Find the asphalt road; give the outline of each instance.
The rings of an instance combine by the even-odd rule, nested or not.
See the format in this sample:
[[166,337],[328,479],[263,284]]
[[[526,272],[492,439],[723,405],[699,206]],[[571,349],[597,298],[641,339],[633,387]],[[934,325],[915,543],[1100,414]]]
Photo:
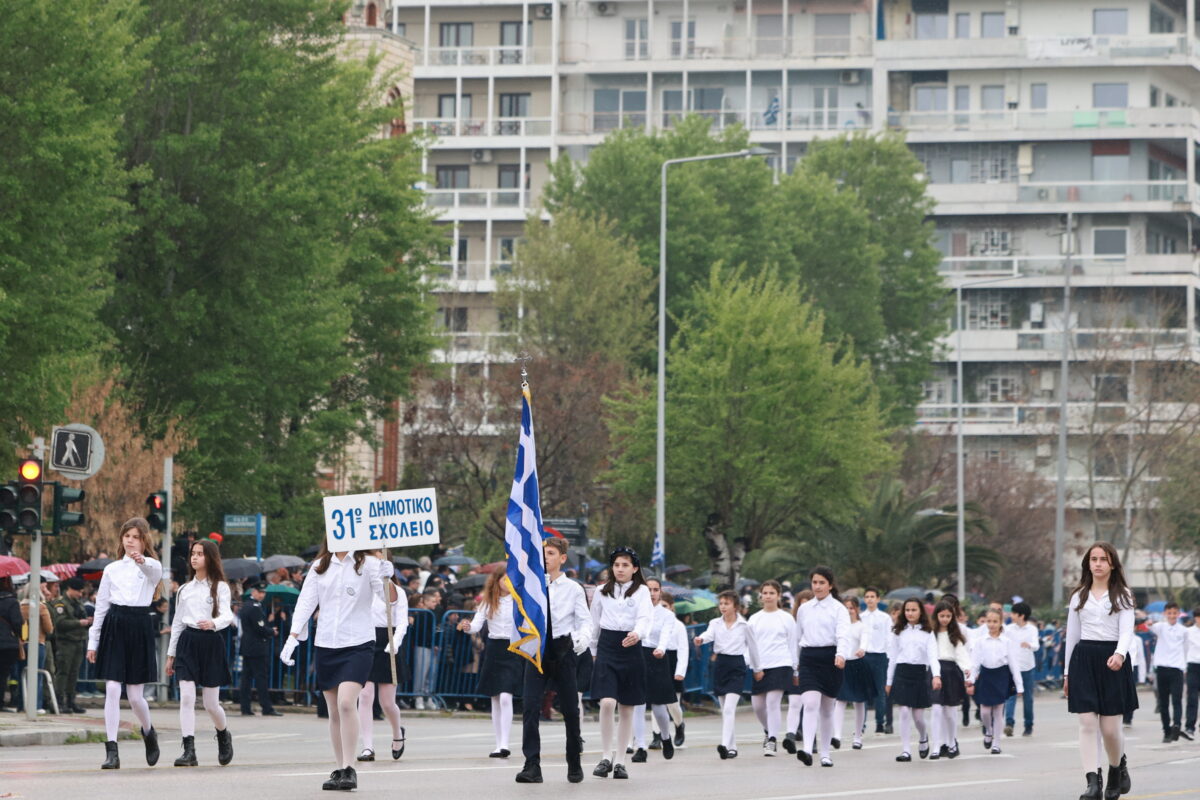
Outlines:
[[[406,717],[407,751],[398,763],[389,758],[360,766],[358,795],[380,797],[458,798],[555,797],[598,798],[647,793],[659,798],[704,798],[708,800],[815,800],[819,798],[1034,800],[1041,798],[1075,800],[1083,789],[1076,723],[1057,697],[1038,697],[1035,737],[1002,739],[1003,754],[985,753],[978,726],[959,736],[964,755],[953,761],[898,763],[899,737],[867,735],[863,751],[836,750],[834,768],[805,767],[792,756],[762,757],[760,732],[747,704],[738,718],[740,758],[721,762],[715,752],[720,720],[714,716],[688,717],[686,746],[669,762],[653,751],[647,764],[630,765],[631,780],[594,779],[590,773],[599,756],[599,732],[594,717],[584,722],[586,781],[574,787],[566,782],[561,723],[543,723],[545,784],[520,786],[512,780],[520,767],[518,718],[514,726],[513,757],[504,762],[487,758],[493,739],[489,720],[446,717]],[[229,716],[235,747],[235,761],[224,769],[216,765],[216,745],[203,710],[197,710],[199,768],[173,768],[179,745],[177,713],[164,709],[153,712],[162,738],[162,758],[155,768],[145,766],[141,741],[121,742],[122,770],[99,771],[104,755],[101,743],[0,749],[0,798],[54,799],[87,798],[198,800],[329,797],[319,786],[333,768],[326,721],[297,712],[280,718]],[[1145,693],[1133,727],[1125,731],[1134,790],[1124,800],[1200,798],[1200,743],[1163,744],[1151,697]],[[384,723],[376,723],[377,746],[386,748],[388,734]]]

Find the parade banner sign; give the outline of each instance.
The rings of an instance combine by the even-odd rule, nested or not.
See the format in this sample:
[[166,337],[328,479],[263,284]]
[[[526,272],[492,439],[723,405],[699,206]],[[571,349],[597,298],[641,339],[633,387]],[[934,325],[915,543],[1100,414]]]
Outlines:
[[323,499],[327,547],[332,552],[369,550],[435,544],[440,542],[435,488],[369,493],[329,497]]

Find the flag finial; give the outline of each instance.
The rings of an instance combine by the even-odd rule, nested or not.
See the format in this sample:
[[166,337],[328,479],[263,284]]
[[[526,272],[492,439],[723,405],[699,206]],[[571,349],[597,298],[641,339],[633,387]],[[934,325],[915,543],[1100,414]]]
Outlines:
[[515,357],[513,361],[521,363],[521,370],[522,386],[526,386],[528,374],[527,371],[527,366],[528,362],[533,360],[533,358],[527,351],[523,351]]

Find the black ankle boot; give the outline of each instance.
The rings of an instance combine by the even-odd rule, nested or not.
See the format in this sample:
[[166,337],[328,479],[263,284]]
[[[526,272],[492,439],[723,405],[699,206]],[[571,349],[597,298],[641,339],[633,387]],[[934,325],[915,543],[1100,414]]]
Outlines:
[[183,736],[182,741],[183,752],[174,762],[174,767],[193,767],[198,766],[198,762],[195,750],[194,740],[194,736]]
[[1128,770],[1126,757],[1123,753],[1119,766],[1119,786],[1120,794],[1126,794],[1130,792],[1131,788],[1131,778]]
[[1103,792],[1104,800],[1118,800],[1121,794],[1120,787],[1120,766],[1108,766],[1106,785]]
[[1087,789],[1080,797],[1079,800],[1101,800],[1102,792],[1102,785],[1100,771],[1086,773]]
[[100,769],[120,769],[120,764],[117,741],[105,741],[106,759]]
[[216,738],[218,745],[218,763],[222,766],[228,765],[231,761],[233,757],[232,737],[227,728],[223,730],[216,731]]
[[147,765],[154,766],[159,761],[160,753],[156,730],[152,727],[148,732],[143,731],[146,759]]
[[574,754],[568,754],[566,759],[568,768],[567,776],[570,783],[577,783],[582,782],[584,775],[581,763],[581,756],[578,752]]
[[517,783],[543,783],[543,777],[541,772],[539,760],[535,759],[527,759],[521,771],[517,774],[515,779]]

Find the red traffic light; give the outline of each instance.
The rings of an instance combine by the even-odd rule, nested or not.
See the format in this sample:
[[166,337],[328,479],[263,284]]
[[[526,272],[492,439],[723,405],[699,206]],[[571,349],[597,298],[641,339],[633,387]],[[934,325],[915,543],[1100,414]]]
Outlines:
[[19,469],[19,474],[22,481],[30,483],[40,481],[42,474],[42,465],[40,461],[36,459],[23,459],[20,464]]
[[156,493],[151,495],[148,499],[149,503],[154,510],[162,510],[164,506],[164,499],[161,495]]

